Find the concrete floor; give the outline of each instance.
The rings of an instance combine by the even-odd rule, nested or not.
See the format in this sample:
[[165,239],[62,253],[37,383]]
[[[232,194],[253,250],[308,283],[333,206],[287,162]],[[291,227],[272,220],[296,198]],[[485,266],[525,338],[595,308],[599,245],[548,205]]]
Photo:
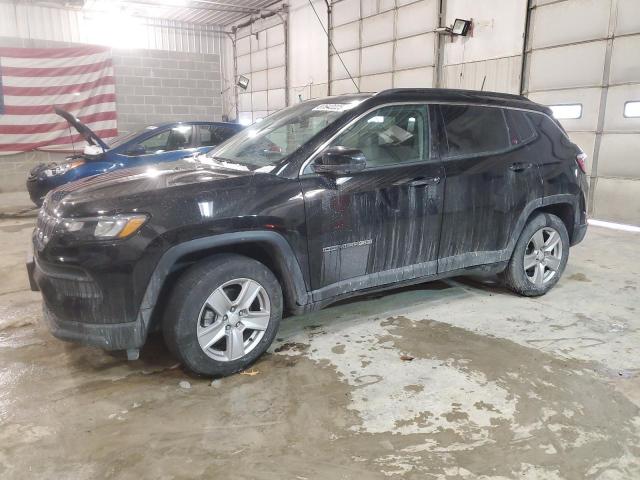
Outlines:
[[640,479],[640,266],[639,235],[592,227],[585,242],[573,250],[564,278],[550,294],[540,299],[525,299],[485,282],[463,279],[422,285],[347,303],[283,322],[277,343],[249,372],[217,381],[193,377],[177,366],[157,337],[151,340],[138,361],[130,362],[101,350],[64,343],[50,336],[41,324],[40,295],[28,291],[23,264],[33,218],[0,219],[0,479],[138,479],[229,478],[250,479],[365,479],[390,478],[425,479]]

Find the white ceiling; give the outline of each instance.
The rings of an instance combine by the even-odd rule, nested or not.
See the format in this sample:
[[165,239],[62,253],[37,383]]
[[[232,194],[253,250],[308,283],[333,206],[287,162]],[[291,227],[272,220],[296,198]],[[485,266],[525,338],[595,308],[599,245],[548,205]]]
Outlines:
[[259,13],[270,6],[275,9],[286,0],[146,0],[13,0],[19,3],[31,3],[43,5],[52,5],[68,8],[80,8],[84,11],[91,11],[95,12],[119,10],[130,15],[166,20],[171,20],[196,24],[225,26],[234,24],[246,16]]

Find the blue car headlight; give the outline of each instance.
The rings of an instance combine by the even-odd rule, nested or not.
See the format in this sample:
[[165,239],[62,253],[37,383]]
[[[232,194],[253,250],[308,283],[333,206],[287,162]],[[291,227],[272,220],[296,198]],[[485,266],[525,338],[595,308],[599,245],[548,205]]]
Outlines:
[[48,168],[43,171],[46,177],[49,177],[62,175],[73,169],[77,168],[86,162],[83,160],[77,160],[75,161],[67,162],[53,166]]

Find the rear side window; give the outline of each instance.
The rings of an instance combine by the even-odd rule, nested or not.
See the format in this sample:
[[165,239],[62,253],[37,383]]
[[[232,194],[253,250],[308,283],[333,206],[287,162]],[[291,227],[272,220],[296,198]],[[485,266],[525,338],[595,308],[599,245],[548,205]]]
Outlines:
[[441,112],[448,144],[448,156],[460,156],[479,155],[506,150],[511,146],[504,115],[502,109],[493,107],[457,105],[441,105]]
[[527,143],[535,137],[536,133],[534,127],[523,111],[505,109],[504,112],[506,117],[509,134],[509,138],[511,146],[515,146]]

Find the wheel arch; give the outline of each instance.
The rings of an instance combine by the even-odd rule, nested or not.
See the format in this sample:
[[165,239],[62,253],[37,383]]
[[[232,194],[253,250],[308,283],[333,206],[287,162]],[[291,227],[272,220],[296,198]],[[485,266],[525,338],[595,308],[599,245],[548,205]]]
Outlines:
[[559,217],[566,226],[570,241],[573,239],[575,226],[578,222],[578,217],[580,213],[578,196],[570,194],[560,194],[558,195],[553,195],[532,201],[527,206],[522,212],[518,220],[515,230],[514,231],[518,233],[512,237],[509,243],[509,256],[513,250],[517,241],[525,227],[531,218],[540,213],[546,213],[553,214]]
[[280,283],[283,293],[284,306],[287,311],[298,311],[309,302],[308,289],[300,266],[290,245],[280,234],[270,231],[251,231],[216,235],[184,242],[171,248],[164,253],[157,265],[148,283],[139,311],[138,316],[144,328],[148,330],[151,325],[157,323],[156,313],[163,311],[162,302],[166,300],[175,281],[185,269],[197,262],[215,255],[226,253],[240,254],[259,261],[272,271]]

